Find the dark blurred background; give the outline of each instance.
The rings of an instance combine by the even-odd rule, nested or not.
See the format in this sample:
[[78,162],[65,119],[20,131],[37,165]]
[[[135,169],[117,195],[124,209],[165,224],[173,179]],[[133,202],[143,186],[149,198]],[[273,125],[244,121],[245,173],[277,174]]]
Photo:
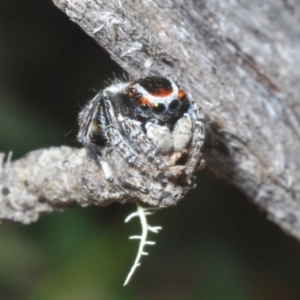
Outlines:
[[[133,205],[121,205],[115,204],[105,208],[93,207],[72,209],[43,216],[37,223],[28,226],[4,223],[0,227],[0,300],[37,300],[158,299],[203,299],[207,300],[228,299],[300,299],[300,244],[284,233],[275,225],[267,220],[266,215],[248,201],[244,195],[231,186],[203,172],[198,179],[198,188],[181,202],[178,206],[160,211],[149,219],[150,225],[160,225],[164,228],[159,234],[149,237],[158,243],[154,246],[147,246],[150,257],[143,257],[141,265],[127,287],[121,287],[134,260],[139,242],[128,240],[128,236],[138,234],[141,229],[137,219],[126,225],[122,222],[128,214],[136,209]],[[45,147],[64,145],[79,147],[75,140],[77,129],[76,117],[80,109],[103,85],[105,80],[123,72],[95,42],[53,5],[51,1],[26,1],[0,0],[0,152],[13,151],[13,158],[17,159],[29,151]]]

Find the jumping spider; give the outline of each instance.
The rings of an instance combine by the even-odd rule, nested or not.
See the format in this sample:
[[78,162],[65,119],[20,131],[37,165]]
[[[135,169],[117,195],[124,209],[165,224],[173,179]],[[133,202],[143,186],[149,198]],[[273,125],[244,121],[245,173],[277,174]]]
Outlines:
[[137,169],[145,173],[155,170],[162,171],[168,176],[170,168],[177,164],[181,164],[186,176],[192,176],[196,170],[204,167],[201,151],[204,139],[204,117],[202,109],[185,91],[180,88],[175,77],[169,75],[165,77],[150,76],[138,79],[131,82],[114,84],[99,92],[85,107],[79,114],[79,128],[78,139],[89,151],[94,159],[100,163],[107,179],[112,180],[112,174],[109,165],[101,155],[101,147],[110,146],[116,149],[126,162]]

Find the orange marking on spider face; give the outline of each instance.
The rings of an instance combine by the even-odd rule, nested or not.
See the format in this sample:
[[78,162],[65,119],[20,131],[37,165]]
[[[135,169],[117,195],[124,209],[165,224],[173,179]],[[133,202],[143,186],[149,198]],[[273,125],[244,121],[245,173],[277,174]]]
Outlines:
[[178,93],[178,99],[181,100],[185,99],[187,95],[186,94],[183,90],[180,89]]
[[138,100],[140,104],[140,105],[144,106],[148,105],[147,106],[151,107],[151,104],[149,100],[147,100],[149,99],[143,96],[142,96],[138,98]]
[[156,97],[165,97],[170,95],[173,91],[172,87],[171,89],[167,89],[163,87],[161,87],[155,91],[150,94]]

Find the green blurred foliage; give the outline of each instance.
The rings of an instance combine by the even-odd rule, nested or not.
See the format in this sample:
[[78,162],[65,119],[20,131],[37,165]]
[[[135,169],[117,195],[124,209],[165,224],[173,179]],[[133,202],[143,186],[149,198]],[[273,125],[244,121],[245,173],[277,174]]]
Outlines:
[[[105,208],[93,207],[72,209],[43,216],[37,223],[27,226],[3,223],[0,228],[0,300],[60,300],[137,299],[152,300],[173,299],[238,300],[263,299],[267,300],[300,299],[300,246],[298,242],[286,235],[232,186],[212,178],[207,174],[200,174],[197,189],[182,201],[178,206],[160,211],[150,218],[150,224],[163,226],[163,232],[150,238],[158,241],[154,247],[148,246],[149,257],[143,257],[142,263],[127,288],[122,285],[135,257],[138,246],[136,241],[129,241],[127,237],[141,232],[137,219],[125,226],[123,219],[136,208],[132,205],[121,205],[115,204]],[[1,0],[0,5],[0,151],[12,151],[17,158],[34,149],[65,144],[79,147],[75,140],[77,128],[76,118],[80,109],[113,73],[121,74],[122,70],[111,61],[107,53],[102,49],[53,5],[51,1],[37,1],[29,0],[17,1]]]

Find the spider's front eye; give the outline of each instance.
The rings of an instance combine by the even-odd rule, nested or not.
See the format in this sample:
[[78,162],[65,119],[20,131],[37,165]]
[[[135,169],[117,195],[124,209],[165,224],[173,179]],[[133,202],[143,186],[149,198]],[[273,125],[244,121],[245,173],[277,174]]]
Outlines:
[[173,100],[172,100],[168,106],[169,110],[174,110],[178,107],[179,103],[180,102],[176,99],[175,99]]
[[161,103],[157,103],[159,104],[154,105],[152,109],[153,113],[158,115],[163,114],[166,110],[166,106],[163,104]]
[[148,111],[150,109],[149,105],[145,104],[143,104],[140,106],[143,111]]

